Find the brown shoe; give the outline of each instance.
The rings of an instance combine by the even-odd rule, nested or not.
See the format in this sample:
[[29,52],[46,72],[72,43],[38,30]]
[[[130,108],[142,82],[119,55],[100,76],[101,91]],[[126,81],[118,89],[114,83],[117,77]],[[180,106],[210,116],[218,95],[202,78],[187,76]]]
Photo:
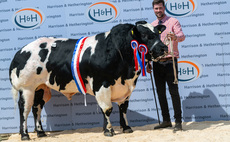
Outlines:
[[163,128],[172,127],[172,125],[170,121],[163,121],[162,123],[154,127],[154,129],[158,129]]

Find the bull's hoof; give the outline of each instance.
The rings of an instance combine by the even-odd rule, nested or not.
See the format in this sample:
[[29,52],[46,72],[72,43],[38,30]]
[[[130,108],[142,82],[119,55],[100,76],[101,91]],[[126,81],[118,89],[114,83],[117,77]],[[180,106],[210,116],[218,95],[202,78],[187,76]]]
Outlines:
[[107,128],[104,132],[104,136],[111,137],[114,135],[115,135],[115,133],[113,129],[109,130]]
[[21,140],[23,141],[30,140],[30,138],[28,134],[25,134],[21,136]]
[[123,133],[133,133],[133,129],[132,131],[131,127],[127,126],[128,127],[123,128]]
[[38,131],[37,133],[37,137],[46,137],[47,136],[44,131]]

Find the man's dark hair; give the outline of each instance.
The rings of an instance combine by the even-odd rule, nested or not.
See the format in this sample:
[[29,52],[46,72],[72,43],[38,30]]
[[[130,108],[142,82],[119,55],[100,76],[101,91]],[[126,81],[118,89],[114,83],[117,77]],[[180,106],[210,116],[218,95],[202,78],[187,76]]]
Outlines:
[[152,4],[153,8],[155,4],[159,4],[162,3],[164,7],[165,5],[165,4],[164,0],[153,0]]

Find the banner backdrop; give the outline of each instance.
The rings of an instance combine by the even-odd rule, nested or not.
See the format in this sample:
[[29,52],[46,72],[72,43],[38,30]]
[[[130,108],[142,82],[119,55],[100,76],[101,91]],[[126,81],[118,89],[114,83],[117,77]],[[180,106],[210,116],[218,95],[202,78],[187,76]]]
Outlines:
[[[14,133],[19,132],[19,116],[18,107],[14,108],[14,102],[11,92],[11,85],[9,79],[9,65],[16,52],[24,46],[40,37],[72,38],[77,39],[83,36],[91,36],[103,32],[108,31],[114,26],[121,23],[134,23],[140,20],[144,20],[150,23],[156,19],[150,0],[111,0],[107,1],[85,0],[81,2],[76,0],[64,0],[60,1],[54,0],[41,0],[37,1],[27,0],[0,0],[0,133]],[[230,2],[226,0],[167,0],[167,15],[176,16],[180,22],[186,37],[185,41],[179,44],[180,55],[179,64],[179,89],[181,97],[183,116],[183,121],[205,121],[230,120],[230,25]],[[64,96],[52,90],[52,98],[44,107],[41,118],[45,131],[51,131],[72,129],[98,127],[102,127],[103,123],[103,117],[94,97],[87,94],[87,108],[84,104],[84,96],[81,94],[76,94],[70,102]],[[130,126],[136,126],[157,123],[157,115],[153,93],[153,88],[151,84],[150,76],[148,73],[147,77],[139,77],[136,87],[130,99],[129,109],[127,115]],[[114,109],[111,115],[111,121],[113,125],[119,125],[119,114],[117,104],[113,103]],[[34,131],[34,125],[32,113],[29,114],[28,121],[28,127],[29,131]],[[172,121],[174,121],[170,94],[167,91],[167,95]],[[162,119],[160,114],[160,121]]]

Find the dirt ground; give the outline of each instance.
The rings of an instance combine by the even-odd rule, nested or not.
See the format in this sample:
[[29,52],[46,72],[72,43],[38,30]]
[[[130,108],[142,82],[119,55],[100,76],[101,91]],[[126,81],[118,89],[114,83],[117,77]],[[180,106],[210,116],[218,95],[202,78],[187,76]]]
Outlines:
[[[41,138],[37,138],[36,133],[30,133],[30,137],[32,142],[230,142],[230,121],[207,121],[203,122],[183,122],[183,131],[179,131],[173,134],[173,128],[169,128],[158,130],[154,130],[154,128],[157,124],[148,125],[139,127],[131,127],[135,132],[128,134],[124,134],[120,128],[121,127],[115,126],[114,128],[116,135],[112,137],[106,137],[103,135],[102,128],[80,129],[74,130],[70,130],[55,132],[46,132],[48,136]],[[10,134],[10,136],[6,138],[2,138],[8,140],[3,140],[3,142],[16,142],[20,141],[20,134]]]

